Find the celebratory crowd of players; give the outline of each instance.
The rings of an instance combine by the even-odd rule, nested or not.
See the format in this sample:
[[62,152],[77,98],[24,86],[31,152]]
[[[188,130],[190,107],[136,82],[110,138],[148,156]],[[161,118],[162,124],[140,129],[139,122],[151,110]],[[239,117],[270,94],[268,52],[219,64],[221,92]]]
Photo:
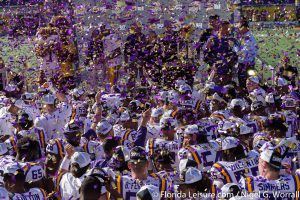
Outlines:
[[[108,90],[96,91],[92,95],[79,86],[58,84],[53,77],[58,61],[51,60],[53,69],[46,65],[42,66],[46,73],[37,93],[27,93],[19,79],[12,79],[4,89],[0,101],[0,199],[26,200],[37,199],[78,199],[85,200],[108,199],[139,199],[143,200],[178,199],[293,199],[299,198],[300,177],[298,173],[300,166],[300,141],[298,134],[299,95],[297,91],[296,72],[289,70],[288,59],[283,60],[285,64],[280,70],[274,81],[275,85],[271,87],[262,82],[258,75],[248,76],[247,71],[253,68],[257,51],[255,40],[250,31],[247,23],[243,22],[239,29],[244,36],[238,50],[233,51],[234,41],[229,36],[229,22],[222,22],[220,30],[216,25],[219,17],[214,16],[209,18],[214,26],[201,36],[201,40],[206,62],[210,65],[211,78],[204,84],[195,84],[194,78],[180,77],[180,73],[169,79],[170,74],[176,67],[169,69],[167,79],[160,84],[150,85],[151,81],[140,87],[134,87],[129,91],[117,84]],[[165,50],[163,63],[167,65],[177,59],[172,56],[165,57],[175,52]],[[234,66],[238,67],[238,79],[234,79]],[[133,56],[139,48],[126,50]],[[43,30],[48,36],[52,30]],[[170,50],[173,44],[166,40]],[[118,57],[116,51],[112,59]],[[41,36],[39,42],[46,40]],[[46,50],[40,47],[40,52]],[[73,60],[67,56],[66,60]]]

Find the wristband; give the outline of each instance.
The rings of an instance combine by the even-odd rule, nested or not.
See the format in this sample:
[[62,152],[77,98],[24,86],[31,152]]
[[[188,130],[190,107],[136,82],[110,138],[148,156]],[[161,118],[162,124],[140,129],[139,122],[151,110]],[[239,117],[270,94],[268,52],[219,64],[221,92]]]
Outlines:
[[60,169],[67,170],[69,170],[70,160],[70,159],[65,156],[60,166]]

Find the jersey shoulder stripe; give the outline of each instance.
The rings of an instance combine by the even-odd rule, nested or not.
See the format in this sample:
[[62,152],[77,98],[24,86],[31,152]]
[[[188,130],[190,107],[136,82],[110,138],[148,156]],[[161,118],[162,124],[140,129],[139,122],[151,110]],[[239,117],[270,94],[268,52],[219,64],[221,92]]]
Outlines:
[[202,165],[201,164],[201,158],[195,149],[191,147],[188,147],[188,149],[190,152],[193,158],[197,163],[198,166]]
[[64,174],[67,174],[64,172],[62,172],[58,174],[56,181],[56,191],[58,195],[59,197],[60,195],[60,183]]
[[127,130],[124,135],[123,138],[123,142],[122,142],[124,145],[124,141],[127,140],[128,140],[129,136],[130,133],[134,131],[132,130]]
[[171,117],[174,118],[178,112],[178,110],[176,110],[171,113]]
[[246,179],[247,191],[251,193],[252,192],[254,191],[254,185],[253,181],[252,176],[251,177],[247,177]]
[[41,129],[37,131],[39,132],[38,133],[41,144],[41,146],[43,149],[44,151],[46,149],[45,142],[45,132]]
[[122,189],[123,191],[122,187],[123,185],[122,180],[122,176],[117,176],[117,189],[118,193],[122,195],[123,197],[123,192]]
[[231,177],[229,173],[223,165],[218,162],[219,163],[216,163],[212,166],[215,167],[220,173],[221,171],[221,173],[225,178],[227,183],[231,183],[233,182]]
[[154,143],[155,139],[154,138],[150,138],[149,141],[149,147],[150,155],[153,155],[154,153]]

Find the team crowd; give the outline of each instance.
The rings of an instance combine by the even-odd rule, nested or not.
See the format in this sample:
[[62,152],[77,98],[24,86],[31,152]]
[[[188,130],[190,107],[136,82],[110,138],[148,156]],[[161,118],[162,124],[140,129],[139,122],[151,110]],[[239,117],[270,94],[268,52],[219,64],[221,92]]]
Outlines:
[[[52,19],[48,27],[38,29],[35,50],[41,61],[38,91],[32,92],[26,91],[22,74],[11,74],[7,79],[1,91],[0,104],[0,199],[23,200],[53,199],[73,200],[78,199],[83,200],[112,199],[116,200],[207,199],[298,199],[300,195],[300,161],[299,114],[298,72],[296,67],[292,65],[287,54],[282,59],[282,64],[273,76],[272,84],[265,83],[255,70],[258,46],[247,21],[243,18],[234,30],[229,21],[223,21],[216,15],[209,17],[209,27],[199,37],[199,41],[194,48],[208,68],[201,74],[189,55],[188,39],[192,26],[187,25],[178,31],[174,31],[171,20],[164,23],[166,29],[162,36],[158,36],[154,31],[149,31],[148,35],[142,34],[142,27],[137,23],[132,25],[130,34],[124,43],[119,40],[111,27],[107,24],[94,31],[88,48],[86,64],[92,71],[88,78],[92,87],[89,91],[76,82],[69,67],[77,60],[76,47],[71,38],[67,20],[60,16]],[[206,75],[205,82],[198,81]],[[1,62],[1,69],[5,67],[5,63]],[[124,63],[121,54],[126,58]]]

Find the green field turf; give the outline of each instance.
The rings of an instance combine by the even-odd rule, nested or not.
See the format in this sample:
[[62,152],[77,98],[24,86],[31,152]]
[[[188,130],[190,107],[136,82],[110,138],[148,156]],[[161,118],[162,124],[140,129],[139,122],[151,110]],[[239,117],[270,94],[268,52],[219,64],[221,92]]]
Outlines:
[[[266,64],[271,65],[276,69],[280,63],[282,56],[286,54],[290,56],[292,65],[299,67],[300,45],[300,32],[293,29],[287,29],[281,28],[279,29],[273,29],[255,30],[251,31],[253,32],[258,43],[259,49],[259,55]],[[271,71],[266,70],[264,72],[264,76],[269,76]],[[261,69],[261,67],[258,63],[256,68]]]

